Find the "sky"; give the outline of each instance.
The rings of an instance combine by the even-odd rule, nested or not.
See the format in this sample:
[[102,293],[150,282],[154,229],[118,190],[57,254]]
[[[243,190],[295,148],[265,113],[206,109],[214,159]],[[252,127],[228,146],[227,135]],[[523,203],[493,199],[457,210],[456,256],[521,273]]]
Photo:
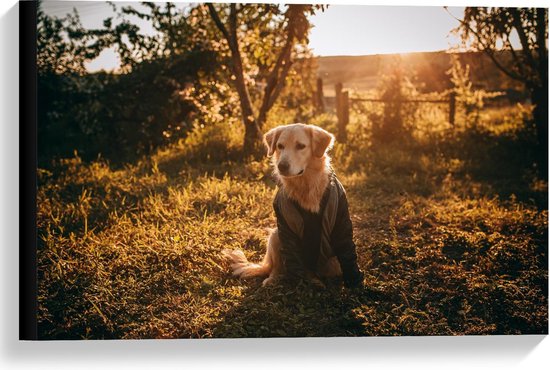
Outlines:
[[[450,30],[456,27],[458,23],[442,6],[383,6],[361,5],[331,5],[323,12],[319,12],[309,19],[314,26],[310,35],[310,45],[314,54],[320,56],[343,55],[362,55],[445,50],[458,44],[458,39],[450,34]],[[55,1],[44,1],[44,11],[48,14],[61,17],[75,8],[78,10],[83,26],[87,28],[101,27],[103,19],[114,15],[112,7],[105,2]],[[119,65],[118,56],[111,50],[106,50],[95,60],[87,63],[86,67],[91,72],[103,69],[111,70]],[[144,21],[134,18],[144,33],[154,32],[152,27]],[[453,7],[448,10],[459,18],[463,12],[463,8]],[[130,3],[117,2],[116,6],[122,6]]]
[[[403,53],[411,52],[444,50],[459,43],[458,38],[449,35],[451,29],[455,28],[459,23],[442,7],[369,6],[361,5],[333,5],[323,12],[316,15],[310,19],[314,25],[310,37],[310,45],[315,55],[353,55]],[[451,13],[458,16],[462,15],[465,8],[448,8]]]

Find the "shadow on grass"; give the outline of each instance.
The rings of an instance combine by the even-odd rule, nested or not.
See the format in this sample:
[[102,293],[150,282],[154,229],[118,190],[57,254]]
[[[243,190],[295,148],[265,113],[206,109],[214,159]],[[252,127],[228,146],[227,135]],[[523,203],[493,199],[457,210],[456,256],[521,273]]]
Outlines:
[[327,289],[321,289],[302,282],[296,286],[288,285],[282,285],[265,288],[261,286],[261,280],[247,282],[237,305],[224,313],[223,318],[213,329],[213,337],[230,338],[296,337],[323,337],[346,336],[360,336],[366,334],[361,320],[357,319],[352,311],[353,307],[365,303],[371,299],[367,294],[355,295],[343,290],[340,284],[333,282],[328,285]]
[[475,127],[459,132],[449,140],[449,145],[443,148],[443,153],[447,156],[462,161],[462,167],[456,171],[458,175],[482,185],[481,191],[488,195],[497,195],[504,199],[513,195],[518,201],[534,204],[540,209],[548,209],[547,181],[542,181],[537,174],[537,142],[535,134],[531,128],[527,127],[498,134],[482,127]]
[[537,162],[537,140],[532,128],[525,126],[497,133],[483,126],[475,126],[470,128],[453,129],[421,139],[415,139],[405,132],[400,138],[388,143],[379,143],[375,141],[366,149],[361,150],[349,149],[343,153],[344,160],[340,159],[345,165],[347,172],[362,174],[364,178],[354,184],[359,192],[369,196],[373,191],[391,198],[406,194],[412,194],[424,197],[434,196],[441,192],[446,182],[452,179],[456,184],[451,190],[460,196],[475,197],[492,197],[497,196],[504,200],[514,196],[517,201],[537,206],[539,210],[548,209],[547,181],[538,177]]

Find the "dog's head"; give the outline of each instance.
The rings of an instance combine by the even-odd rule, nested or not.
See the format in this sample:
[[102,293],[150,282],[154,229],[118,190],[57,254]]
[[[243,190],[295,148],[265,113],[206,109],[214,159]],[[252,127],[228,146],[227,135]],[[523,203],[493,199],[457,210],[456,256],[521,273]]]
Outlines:
[[326,152],[332,145],[334,141],[334,136],[328,132],[314,125],[296,124],[289,124],[291,125],[280,126],[268,131],[264,136],[264,142],[268,151],[268,156],[273,156],[273,163],[277,174],[282,177],[287,178],[301,176],[311,163],[316,159],[320,160],[325,156]]

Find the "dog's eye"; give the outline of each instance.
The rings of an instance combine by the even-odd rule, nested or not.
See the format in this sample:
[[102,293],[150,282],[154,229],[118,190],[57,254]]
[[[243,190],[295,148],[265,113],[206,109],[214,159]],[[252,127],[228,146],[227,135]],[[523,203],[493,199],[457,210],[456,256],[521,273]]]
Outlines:
[[283,145],[279,143],[277,146],[277,147],[279,150],[283,150],[284,149],[284,145]]
[[305,148],[305,145],[301,143],[297,143],[296,145],[296,149],[299,150],[301,150]]

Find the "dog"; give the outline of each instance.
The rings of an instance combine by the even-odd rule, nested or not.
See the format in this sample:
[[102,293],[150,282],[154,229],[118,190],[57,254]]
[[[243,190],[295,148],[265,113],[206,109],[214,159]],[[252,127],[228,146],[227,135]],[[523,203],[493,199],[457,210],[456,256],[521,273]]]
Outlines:
[[277,219],[277,228],[271,230],[268,237],[266,253],[261,263],[252,263],[248,261],[242,250],[223,251],[225,256],[229,261],[234,276],[245,279],[256,277],[264,277],[263,286],[274,284],[282,278],[298,278],[308,280],[316,285],[325,286],[319,278],[343,276],[345,286],[353,286],[362,284],[363,276],[357,265],[356,247],[353,242],[352,228],[345,191],[332,170],[330,157],[327,153],[334,145],[334,136],[322,128],[312,125],[298,123],[276,127],[264,134],[264,143],[267,149],[267,155],[272,158],[273,172],[279,183],[279,188],[273,204]]

